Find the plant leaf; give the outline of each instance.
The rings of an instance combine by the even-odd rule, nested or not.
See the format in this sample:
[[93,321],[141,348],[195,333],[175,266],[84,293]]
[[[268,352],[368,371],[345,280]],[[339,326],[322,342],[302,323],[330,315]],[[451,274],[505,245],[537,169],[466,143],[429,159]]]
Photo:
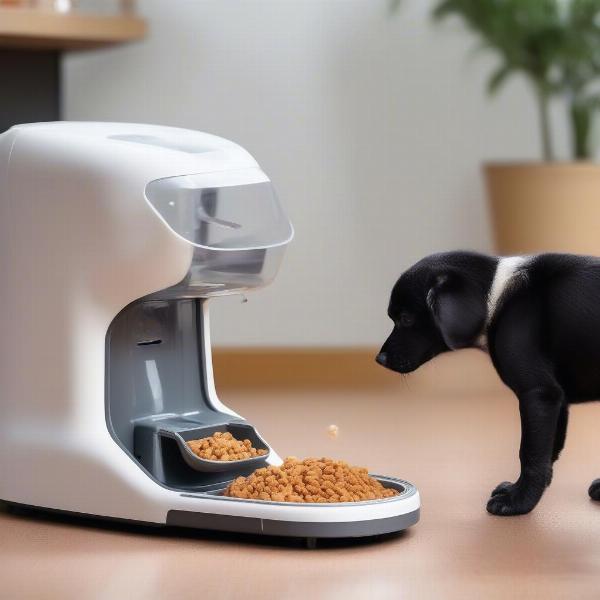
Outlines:
[[488,94],[493,95],[499,90],[501,86],[505,83],[509,76],[513,74],[513,69],[511,65],[502,65],[495,71],[492,74],[488,80],[487,85],[487,90]]
[[433,18],[437,20],[443,19],[454,12],[459,14],[464,13],[460,6],[461,3],[454,0],[442,0],[434,9],[432,13]]

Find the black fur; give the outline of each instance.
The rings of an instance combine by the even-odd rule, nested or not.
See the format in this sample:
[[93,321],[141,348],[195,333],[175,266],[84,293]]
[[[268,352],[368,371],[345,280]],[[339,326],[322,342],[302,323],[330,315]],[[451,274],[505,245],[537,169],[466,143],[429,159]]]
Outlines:
[[[488,323],[487,299],[499,259],[470,252],[449,252],[428,257],[417,263],[400,277],[392,291],[388,312],[395,326],[376,359],[381,365],[401,373],[409,373],[441,352],[468,347],[481,347],[482,340],[486,340],[492,362],[501,379],[515,394],[519,401],[522,431],[520,453],[521,473],[516,483],[505,482],[494,488],[486,510],[497,515],[525,514],[535,507],[552,478],[553,462],[558,458],[565,441],[570,403],[600,399],[600,258],[559,254],[545,254],[532,257],[519,267],[501,296]],[[600,500],[600,479],[593,481],[588,493],[593,500]]]

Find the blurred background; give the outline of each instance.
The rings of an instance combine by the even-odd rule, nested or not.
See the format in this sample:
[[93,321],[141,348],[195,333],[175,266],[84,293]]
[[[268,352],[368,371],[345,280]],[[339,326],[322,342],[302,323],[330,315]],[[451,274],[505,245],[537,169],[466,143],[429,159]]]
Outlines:
[[137,6],[150,25],[148,37],[140,43],[99,52],[67,54],[64,63],[64,118],[160,123],[203,130],[234,140],[250,151],[272,179],[297,231],[278,277],[271,286],[250,296],[246,305],[236,297],[211,303],[214,343],[229,346],[377,346],[387,334],[387,295],[402,270],[427,253],[454,248],[492,249],[479,162],[488,158],[536,158],[537,140],[529,122],[535,120],[534,107],[519,81],[492,106],[480,92],[487,65],[464,59],[471,42],[464,32],[435,30],[427,18],[431,8],[424,2],[408,2],[393,14],[388,1],[349,0],[326,2],[286,0],[142,1]]
[[473,41],[458,28],[442,31],[430,23],[428,2],[408,1],[392,14],[389,1],[340,0],[327,2],[291,0],[140,1],[137,8],[149,23],[149,34],[143,42],[92,53],[67,54],[64,61],[64,119],[114,120],[168,124],[210,132],[236,141],[252,153],[272,179],[297,231],[275,283],[241,303],[236,297],[212,303],[213,339],[220,346],[377,346],[387,334],[387,296],[400,271],[428,253],[455,248],[493,249],[479,163],[488,159],[537,158],[534,106],[523,83],[517,80],[493,104],[487,101],[481,89],[489,67],[486,62],[465,58]]
[[[413,0],[247,0],[35,1],[1,0],[0,5],[0,63],[8,67],[17,88],[14,119],[112,120],[166,124],[210,132],[236,141],[252,153],[272,179],[297,231],[276,282],[242,302],[238,296],[212,302],[213,336],[216,346],[234,348],[375,348],[389,330],[386,309],[389,292],[400,272],[424,255],[441,250],[462,249],[505,253],[560,249],[595,252],[597,168],[586,162],[567,162],[575,154],[565,98],[574,96],[564,83],[576,71],[586,84],[598,75],[588,63],[573,57],[573,40],[579,37],[564,24],[570,18],[598,28],[597,8],[583,15],[556,13],[564,2],[429,2]],[[540,141],[540,119],[546,118],[552,129],[552,157]],[[557,50],[565,44],[577,66],[569,71]],[[491,88],[503,87],[492,99],[486,91],[492,77]],[[23,81],[36,71],[35,85]],[[589,7],[596,2],[574,2]]]

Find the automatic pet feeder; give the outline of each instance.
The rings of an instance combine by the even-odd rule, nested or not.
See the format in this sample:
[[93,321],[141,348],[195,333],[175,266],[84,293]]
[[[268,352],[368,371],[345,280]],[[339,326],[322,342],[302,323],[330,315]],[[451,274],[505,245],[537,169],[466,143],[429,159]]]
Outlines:
[[[218,400],[213,383],[207,302],[210,297],[247,291],[272,281],[293,231],[276,198],[269,180],[245,149],[212,135],[181,129],[145,125],[63,122],[16,126],[0,136],[0,301],[2,312],[0,348],[0,498],[9,503],[101,517],[176,526],[299,537],[361,537],[403,530],[419,519],[419,493],[410,483],[390,477],[376,477],[386,486],[398,490],[399,495],[381,500],[332,504],[300,504],[222,497],[223,488],[233,479],[266,464],[279,464],[281,460],[249,423]],[[267,455],[225,464],[200,459],[189,451],[184,441],[227,430],[248,438]]]

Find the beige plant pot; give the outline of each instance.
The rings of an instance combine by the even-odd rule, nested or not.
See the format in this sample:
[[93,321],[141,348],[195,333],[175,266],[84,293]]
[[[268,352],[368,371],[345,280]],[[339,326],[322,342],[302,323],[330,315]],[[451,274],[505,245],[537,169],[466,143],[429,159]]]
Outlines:
[[536,253],[550,251],[600,255],[600,164],[582,163],[539,163],[489,164],[484,167],[497,252],[503,255]]

